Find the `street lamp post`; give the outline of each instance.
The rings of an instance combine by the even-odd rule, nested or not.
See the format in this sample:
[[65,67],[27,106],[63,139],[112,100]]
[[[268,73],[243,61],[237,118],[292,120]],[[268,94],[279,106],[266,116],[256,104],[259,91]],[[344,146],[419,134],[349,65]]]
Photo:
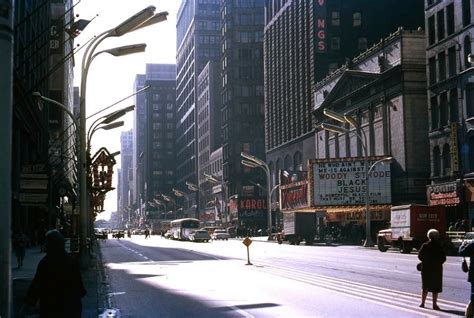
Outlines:
[[[80,121],[79,125],[80,147],[80,156],[79,160],[80,166],[80,199],[81,221],[80,250],[81,266],[85,268],[89,268],[89,258],[86,241],[87,237],[88,210],[87,171],[86,125],[86,88],[88,70],[92,61],[95,56],[94,51],[101,42],[109,37],[119,37],[134,30],[165,20],[167,14],[154,18],[158,15],[154,16],[155,6],[149,6],[129,18],[117,26],[100,34],[89,43],[82,58],[81,71],[80,100]],[[114,51],[117,55],[134,53],[145,48],[139,46],[123,52],[118,51]],[[150,21],[152,17],[154,20]]]
[[270,170],[268,166],[264,161],[245,152],[241,152],[241,156],[245,159],[240,162],[244,165],[253,168],[260,168],[264,170],[266,174],[267,180],[267,224],[268,240],[272,240],[272,225],[271,202],[271,197],[272,193],[271,184],[271,177]]
[[[365,194],[366,224],[366,239],[363,246],[366,247],[373,247],[374,245],[371,235],[371,217],[369,208],[370,206],[370,200],[369,175],[373,168],[379,163],[392,160],[392,157],[383,158],[375,162],[369,167],[368,162],[368,150],[367,137],[363,129],[359,129],[362,131],[362,137],[357,131],[360,127],[358,123],[351,117],[346,114],[343,115],[325,108],[323,112],[326,116],[344,124],[347,123],[355,129],[353,132],[361,142],[362,147],[364,151],[364,160],[365,180],[366,190]],[[340,134],[348,133],[351,131],[343,127],[324,123],[320,125],[322,129]]]
[[224,225],[227,230],[228,224],[227,201],[228,191],[227,185],[225,182],[223,177],[217,177],[217,176],[204,173],[205,174],[203,174],[207,181],[208,181],[214,184],[219,184],[221,185],[222,197],[222,202],[221,209],[224,215]]

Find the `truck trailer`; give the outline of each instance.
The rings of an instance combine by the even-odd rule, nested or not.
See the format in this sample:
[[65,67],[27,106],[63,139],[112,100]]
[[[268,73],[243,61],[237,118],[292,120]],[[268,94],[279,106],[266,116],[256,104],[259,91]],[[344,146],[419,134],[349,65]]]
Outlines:
[[434,206],[419,205],[414,204],[410,205],[393,206],[391,209],[391,228],[379,231],[377,237],[377,247],[381,252],[385,252],[391,247],[398,248],[401,253],[410,253],[413,248],[419,249],[423,243],[428,240],[427,233],[429,229],[437,229],[443,238],[446,231],[446,222],[445,207],[440,205]]
[[314,238],[316,233],[316,226],[317,218],[315,212],[283,212],[283,224],[284,240],[288,240],[292,245],[299,245],[301,241],[305,241],[306,245],[310,245],[314,242]]

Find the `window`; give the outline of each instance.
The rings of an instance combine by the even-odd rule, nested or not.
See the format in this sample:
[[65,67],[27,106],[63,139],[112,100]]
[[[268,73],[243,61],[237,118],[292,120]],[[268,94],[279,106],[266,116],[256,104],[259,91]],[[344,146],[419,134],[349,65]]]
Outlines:
[[302,156],[301,152],[297,151],[294,155],[293,161],[294,165],[293,171],[303,171]]
[[451,153],[449,144],[445,144],[443,147],[442,159],[443,163],[443,167],[444,175],[450,175],[451,173]]
[[435,43],[435,23],[434,16],[432,16],[428,18],[428,37],[429,45],[431,45]]
[[437,15],[437,25],[438,37],[438,41],[439,41],[445,38],[445,31],[444,14],[444,10],[440,10],[436,15]]
[[462,0],[462,8],[463,28],[471,23],[471,6],[470,4],[471,0]]
[[455,29],[455,20],[454,9],[454,5],[452,2],[451,4],[447,6],[447,12],[446,10],[447,20],[447,34],[450,35],[454,33]]
[[440,111],[440,126],[442,127],[448,125],[448,108],[447,93],[445,92],[440,95],[440,103],[439,107]]
[[428,63],[429,71],[429,84],[431,85],[436,83],[436,60],[434,56],[430,58],[429,59]]
[[358,39],[358,48],[360,51],[368,49],[367,48],[367,38],[363,37]]
[[450,106],[450,121],[452,122],[456,122],[458,119],[458,104],[457,89],[455,88],[450,91],[450,102],[449,100]]
[[438,55],[438,67],[439,77],[439,81],[442,81],[446,79],[446,57],[444,52],[440,52]]
[[456,75],[456,48],[455,46],[448,48],[448,54],[449,72],[449,77]]
[[438,146],[435,146],[433,150],[433,176],[435,177],[440,175],[441,165],[440,150]]
[[471,52],[471,42],[469,36],[466,36],[464,39],[464,50],[465,68],[468,68],[470,64],[468,58],[468,57]]
[[340,38],[338,37],[332,37],[331,40],[331,49],[334,50],[340,50]]
[[474,117],[474,84],[467,84],[466,87],[466,112],[467,118],[469,118]]
[[338,11],[333,11],[331,14],[331,22],[332,26],[340,26],[340,12]]
[[360,12],[357,12],[353,13],[353,26],[356,27],[360,27],[362,24],[362,16]]
[[436,96],[431,98],[431,127],[433,131],[439,127],[439,112],[437,98]]

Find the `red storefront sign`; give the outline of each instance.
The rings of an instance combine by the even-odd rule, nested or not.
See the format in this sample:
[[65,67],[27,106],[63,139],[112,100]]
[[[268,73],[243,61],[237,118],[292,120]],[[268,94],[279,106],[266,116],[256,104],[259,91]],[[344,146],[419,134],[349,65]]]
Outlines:
[[308,200],[308,183],[306,180],[283,186],[282,185],[280,189],[281,197],[281,210],[289,210],[304,207],[309,207]]
[[429,205],[443,205],[447,206],[451,205],[451,206],[460,204],[460,192],[461,186],[460,182],[450,182],[452,183],[447,183],[431,185],[427,186],[428,202]]
[[239,200],[239,211],[256,210],[266,210],[267,208],[266,198],[244,198]]

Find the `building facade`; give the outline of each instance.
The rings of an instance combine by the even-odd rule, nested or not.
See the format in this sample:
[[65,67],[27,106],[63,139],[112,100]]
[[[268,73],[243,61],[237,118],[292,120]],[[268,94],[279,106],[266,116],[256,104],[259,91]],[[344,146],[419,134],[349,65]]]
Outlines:
[[[264,124],[264,83],[263,60],[264,0],[246,1],[229,1],[222,1],[221,8],[222,25],[221,60],[222,92],[222,142],[223,176],[227,191],[226,196],[238,195],[239,200],[258,198],[260,191],[255,183],[265,184],[266,176],[263,169],[253,169],[242,166],[240,152],[247,152],[265,161]],[[237,226],[254,226],[260,228],[266,228],[266,211],[264,207],[239,212],[239,220],[232,223]]]
[[147,213],[152,217],[156,217],[156,209],[150,209],[150,204],[158,194],[169,193],[175,183],[175,142],[176,80],[176,64],[146,64],[145,75],[137,75],[135,83],[135,91],[147,87],[144,91],[137,94],[134,123],[133,166],[134,175],[135,193],[133,209],[140,226],[147,220]]
[[[405,31],[401,29],[353,59],[350,64],[338,69],[316,84],[315,89],[313,114],[315,119],[316,126],[325,123],[341,126],[339,122],[333,120],[323,114],[325,108],[352,117],[355,123],[354,127],[347,124],[343,127],[347,132],[340,134],[320,129],[315,132],[316,161],[309,168],[310,175],[309,180],[313,195],[311,205],[319,211],[325,211],[327,222],[365,225],[365,202],[366,185],[359,182],[364,171],[363,162],[366,155],[370,165],[374,165],[370,179],[369,199],[373,233],[386,227],[386,222],[390,220],[390,205],[426,204],[426,185],[429,179],[429,161],[422,158],[429,158],[427,97],[424,92],[426,88],[425,53],[423,46],[425,39],[424,31]],[[393,158],[390,165],[375,164],[375,161],[389,157]],[[359,171],[359,175],[351,176],[353,171]],[[335,185],[329,189],[328,185],[331,181]]]
[[[177,46],[176,111],[177,124],[176,131],[176,187],[181,190],[186,190],[186,182],[198,183],[197,175],[199,170],[198,161],[198,116],[196,107],[197,99],[197,78],[209,60],[217,60],[220,53],[220,1],[213,0],[209,1],[183,0],[177,16]],[[196,196],[192,195],[185,198],[190,201],[185,205],[192,206],[196,204]]]
[[120,168],[118,171],[117,203],[117,211],[127,222],[129,224],[131,223],[132,199],[133,198],[131,185],[133,180],[133,168],[132,164],[133,150],[133,130],[129,130],[121,133],[120,140],[121,147],[120,154],[121,163]]
[[460,219],[468,219],[472,227],[474,216],[474,179],[474,133],[474,74],[470,56],[474,39],[473,20],[473,14],[474,0],[450,1],[439,1],[427,0],[425,4],[425,16],[427,35],[426,49],[429,114],[430,119],[429,132],[429,138],[431,170],[431,181],[427,188],[428,204],[432,205],[441,204],[447,207],[447,220],[453,223]]
[[38,92],[61,103],[72,112],[73,106],[73,98],[72,75],[74,38],[65,31],[74,22],[73,1],[50,1],[42,3],[30,3],[26,1],[15,1],[14,24],[14,60],[12,136],[12,226],[16,231],[20,229],[28,235],[34,236],[35,229],[45,227],[64,226],[69,235],[75,235],[77,229],[72,210],[77,198],[76,175],[77,171],[76,156],[76,129],[70,117],[64,110],[52,104],[33,99],[32,92]]
[[[289,0],[283,1],[271,0],[266,2],[265,37],[264,41],[265,61],[265,130],[267,161],[272,171],[272,184],[277,183],[277,170],[284,169],[290,172],[305,169],[306,162],[314,156],[315,151],[313,139],[314,130],[311,113],[314,85],[328,74],[334,71],[357,55],[402,26],[408,29],[416,29],[423,26],[423,0],[385,1],[351,0],[301,1]],[[391,12],[390,16],[383,12]]]
[[[212,190],[214,185],[205,178],[205,174],[214,175],[215,171],[211,171],[213,164],[212,155],[215,150],[221,148],[222,142],[221,117],[221,102],[220,89],[221,85],[220,64],[210,60],[199,75],[197,81],[197,107],[198,151],[198,164],[199,168],[198,177],[198,191],[194,194],[199,196],[197,201],[199,205],[198,211],[205,211],[207,207],[207,203],[213,199],[213,195]],[[222,173],[219,173],[217,177],[222,178]]]

